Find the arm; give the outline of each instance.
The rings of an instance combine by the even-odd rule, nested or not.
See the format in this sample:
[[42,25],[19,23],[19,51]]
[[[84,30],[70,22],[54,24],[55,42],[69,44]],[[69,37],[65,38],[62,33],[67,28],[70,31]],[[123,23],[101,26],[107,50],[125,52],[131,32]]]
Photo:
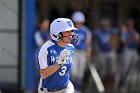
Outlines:
[[36,32],[34,38],[36,43],[38,47],[41,47],[44,43],[45,42],[41,39],[43,38],[41,37],[39,32]]
[[139,38],[140,40],[139,35],[137,32],[134,32],[135,39],[134,37],[135,42],[139,45]]
[[124,46],[129,44],[129,42],[131,41],[127,40],[127,33],[122,31],[121,36],[121,42],[122,42]]
[[91,40],[92,38],[91,37],[87,37],[86,44],[87,44],[87,48],[86,52],[88,60],[89,59],[91,59],[92,53],[92,44]]
[[87,44],[86,55],[87,59],[89,59],[90,61],[92,54],[92,35],[90,31],[88,29],[86,32],[86,46]]
[[112,36],[111,34],[110,41],[110,47],[113,49],[117,49],[118,47],[118,40],[119,42],[118,37],[119,39],[118,34],[113,34]]
[[40,72],[41,77],[44,79],[53,74],[58,70],[61,66],[60,66],[56,63],[51,66],[49,67],[44,68],[46,69],[41,69]]

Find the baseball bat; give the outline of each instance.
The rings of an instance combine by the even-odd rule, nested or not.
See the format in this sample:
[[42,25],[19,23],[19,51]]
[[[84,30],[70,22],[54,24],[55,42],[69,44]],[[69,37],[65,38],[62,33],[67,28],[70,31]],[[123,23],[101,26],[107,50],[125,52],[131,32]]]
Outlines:
[[88,61],[88,65],[92,76],[95,82],[99,93],[103,93],[105,90],[105,89],[102,82],[96,69],[93,63],[89,62]]

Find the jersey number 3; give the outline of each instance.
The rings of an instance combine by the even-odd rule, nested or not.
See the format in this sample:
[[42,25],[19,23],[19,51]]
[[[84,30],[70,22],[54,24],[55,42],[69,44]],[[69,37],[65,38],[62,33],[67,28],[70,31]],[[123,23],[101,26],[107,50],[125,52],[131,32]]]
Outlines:
[[61,76],[65,75],[67,68],[66,66],[62,66],[61,71],[62,72],[59,72],[60,77]]

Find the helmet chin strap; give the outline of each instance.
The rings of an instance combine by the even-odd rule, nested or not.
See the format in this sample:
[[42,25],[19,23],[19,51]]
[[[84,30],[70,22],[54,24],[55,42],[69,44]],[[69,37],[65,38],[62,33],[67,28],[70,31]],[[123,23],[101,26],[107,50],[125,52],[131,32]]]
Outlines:
[[67,36],[63,36],[59,39],[63,41],[62,42],[68,43],[70,42],[66,42],[64,39],[64,37],[69,38]]
[[[61,33],[59,34],[59,38],[62,42],[69,43],[72,41],[68,42],[67,42],[63,39],[66,38],[71,39],[69,37],[61,35],[63,34]],[[73,35],[72,36],[73,38]]]

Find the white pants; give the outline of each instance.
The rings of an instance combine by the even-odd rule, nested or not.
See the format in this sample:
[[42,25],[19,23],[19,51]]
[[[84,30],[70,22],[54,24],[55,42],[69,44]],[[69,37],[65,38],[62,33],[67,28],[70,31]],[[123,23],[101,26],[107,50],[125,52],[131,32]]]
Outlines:
[[[100,52],[102,51],[98,52],[98,56],[96,57],[99,59],[97,59],[99,63],[97,63],[97,66],[100,71],[101,69],[101,75],[103,75],[107,73],[107,71],[105,70],[107,70],[113,73],[116,71],[116,65],[117,67],[116,62],[117,55],[115,51],[105,52]],[[109,68],[108,65],[109,64]],[[110,62],[111,63],[109,63],[109,62]]]
[[46,88],[43,88],[44,91],[42,91],[41,92],[40,87],[39,85],[38,92],[39,93],[74,93],[74,87],[72,83],[70,82],[72,81],[69,81],[68,86],[66,88],[59,91],[53,92],[48,92]]
[[138,62],[138,55],[137,50],[133,49],[135,50],[131,50],[127,48],[125,48],[123,52],[123,73],[126,73],[130,66],[131,64],[133,66],[136,62],[137,60]]
[[84,74],[86,67],[86,53],[84,51],[80,51],[76,50],[72,58],[73,58],[73,65],[71,70],[71,74],[72,78],[74,78],[82,80],[84,76]]

